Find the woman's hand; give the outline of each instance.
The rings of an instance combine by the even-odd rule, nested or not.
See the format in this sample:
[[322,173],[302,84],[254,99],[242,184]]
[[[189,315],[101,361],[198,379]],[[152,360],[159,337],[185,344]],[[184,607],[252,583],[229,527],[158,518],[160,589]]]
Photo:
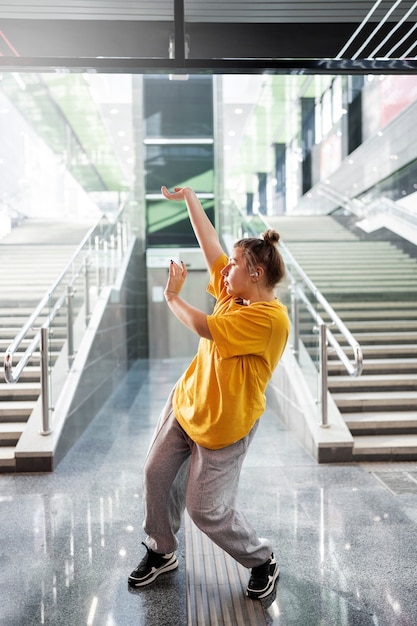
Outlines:
[[169,191],[166,186],[162,186],[161,191],[164,197],[169,200],[173,200],[180,201],[185,200],[185,195],[187,190],[191,192],[191,189],[186,187],[183,188],[179,187],[175,187],[173,192]]
[[165,288],[164,294],[167,301],[172,297],[180,294],[182,288],[187,276],[187,270],[185,265],[181,260],[180,265],[171,260],[169,269],[169,273],[166,287]]
[[180,322],[184,324],[189,329],[201,337],[212,340],[212,336],[209,329],[207,319],[207,314],[189,304],[179,296],[187,275],[187,270],[185,264],[181,261],[179,265],[173,261],[170,262],[168,281],[164,293],[167,304],[170,309]]

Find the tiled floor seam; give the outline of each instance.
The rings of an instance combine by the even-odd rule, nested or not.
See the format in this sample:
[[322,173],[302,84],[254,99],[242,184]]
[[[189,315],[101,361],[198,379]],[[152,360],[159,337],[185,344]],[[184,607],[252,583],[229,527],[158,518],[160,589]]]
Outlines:
[[259,601],[250,600],[245,595],[245,589],[249,575],[249,571],[238,563],[230,556],[218,547],[202,533],[197,528],[186,513],[185,518],[185,552],[187,591],[187,626],[235,626],[236,624],[248,626],[266,626],[266,620],[262,605]]

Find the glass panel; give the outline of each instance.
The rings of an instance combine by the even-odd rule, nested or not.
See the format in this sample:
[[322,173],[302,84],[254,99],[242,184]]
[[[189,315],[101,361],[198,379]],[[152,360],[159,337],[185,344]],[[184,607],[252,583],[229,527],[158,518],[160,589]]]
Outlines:
[[[131,235],[131,215],[125,210],[117,223],[104,216],[77,254],[63,269],[60,276],[56,274],[57,268],[51,268],[54,280],[45,283],[45,296],[38,302],[39,290],[50,277],[47,266],[31,279],[31,283],[27,288],[27,299],[16,308],[12,292],[10,304],[4,299],[3,310],[10,308],[10,327],[3,331],[2,347],[5,351],[25,325],[29,328],[13,354],[11,377],[23,382],[32,383],[25,391],[25,400],[35,402],[44,389],[46,402],[42,402],[39,430],[46,433],[53,427],[55,407],[71,368],[76,361],[90,317],[102,289],[114,283]],[[24,363],[23,357],[28,359],[27,366],[22,370]],[[31,296],[34,287],[37,296]]]
[[159,193],[162,183],[169,188],[175,186],[190,186],[198,192],[212,192],[214,187],[214,150],[213,145],[146,145],[145,175],[147,193]]
[[[147,246],[171,246],[194,247],[198,245],[190,223],[187,210],[184,203],[174,203],[163,200],[148,200],[146,205],[147,239]],[[214,199],[200,199],[201,203],[212,223],[214,223]]]
[[145,136],[170,138],[183,137],[194,137],[209,138],[213,136],[213,101],[212,80],[211,76],[190,76],[187,81],[170,81],[168,76],[144,76]]
[[[297,278],[294,272],[291,277],[296,278],[296,287],[293,292],[289,291],[291,299],[291,303],[288,307],[291,320],[291,324],[290,345],[294,351],[298,362],[311,393],[314,400],[318,400],[320,396],[319,391],[319,374],[320,360],[319,337],[317,325],[314,315],[317,310],[317,303],[314,296]],[[296,314],[298,317],[298,326],[295,318]],[[288,273],[291,269],[287,263]]]

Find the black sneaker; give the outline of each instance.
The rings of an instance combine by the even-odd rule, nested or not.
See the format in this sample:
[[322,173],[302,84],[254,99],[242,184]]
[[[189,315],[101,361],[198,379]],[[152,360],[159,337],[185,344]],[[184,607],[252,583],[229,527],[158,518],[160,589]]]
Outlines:
[[153,551],[146,546],[147,553],[138,566],[130,575],[128,579],[128,584],[133,587],[138,587],[147,585],[153,582],[161,574],[176,569],[178,566],[178,562],[175,553],[165,554],[160,554]]
[[269,595],[274,589],[279,573],[279,569],[273,554],[272,554],[270,559],[265,563],[259,566],[252,568],[246,594],[249,598],[256,599],[262,599]]

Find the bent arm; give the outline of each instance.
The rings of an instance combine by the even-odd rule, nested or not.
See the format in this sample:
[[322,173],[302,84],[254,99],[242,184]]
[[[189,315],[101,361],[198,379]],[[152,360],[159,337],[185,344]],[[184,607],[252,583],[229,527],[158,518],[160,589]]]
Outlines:
[[180,297],[180,293],[187,276],[187,269],[183,261],[180,265],[171,260],[169,269],[168,278],[164,293],[166,301],[171,311],[177,318],[181,322],[190,330],[194,332],[201,337],[212,340],[212,336],[209,330],[207,320],[207,314],[189,304]]
[[190,330],[194,332],[201,337],[212,340],[212,336],[209,329],[207,321],[207,316],[205,313],[194,307],[182,299],[177,293],[165,290],[165,299],[171,311],[177,318],[181,322]]
[[174,192],[170,193],[164,185],[161,190],[164,197],[170,200],[184,200],[186,204],[191,223],[198,242],[205,258],[207,265],[210,271],[216,260],[223,254],[218,235],[214,227],[203,208],[194,191],[190,187],[180,188],[175,188]]

